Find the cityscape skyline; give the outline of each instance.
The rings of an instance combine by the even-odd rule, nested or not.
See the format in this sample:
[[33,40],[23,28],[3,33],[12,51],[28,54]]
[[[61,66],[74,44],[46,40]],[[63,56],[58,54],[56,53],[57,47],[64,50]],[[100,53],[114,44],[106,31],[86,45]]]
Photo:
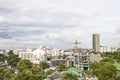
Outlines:
[[116,46],[120,41],[120,22],[119,24],[120,18],[120,12],[118,9],[120,6],[119,4],[120,2],[119,0],[111,1],[113,0],[98,0],[100,1],[92,0],[85,0],[87,1],[79,0],[50,0],[35,0],[37,1],[31,0],[19,0],[21,1],[15,0],[1,0],[0,3],[0,48],[5,49],[10,49],[32,47],[38,47],[39,45],[43,45],[52,47],[61,48],[72,48],[75,46],[71,44],[67,44],[65,43],[70,43],[75,41],[76,40],[80,41],[82,44],[78,45],[78,47],[87,48],[92,48],[92,34],[97,33],[99,33],[101,37],[100,38],[101,44],[99,45],[104,45],[111,46],[109,45]]

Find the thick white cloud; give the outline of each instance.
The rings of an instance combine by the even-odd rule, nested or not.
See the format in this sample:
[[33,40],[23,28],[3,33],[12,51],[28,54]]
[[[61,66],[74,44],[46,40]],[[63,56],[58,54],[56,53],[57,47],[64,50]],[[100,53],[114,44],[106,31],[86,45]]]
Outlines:
[[0,23],[1,23],[5,22],[5,18],[2,16],[0,16]]
[[65,43],[70,42],[77,40],[82,42],[81,46],[79,47],[91,48],[92,42],[91,38],[93,33],[100,33],[101,37],[101,45],[116,45],[120,40],[119,36],[120,28],[119,24],[120,18],[120,11],[117,9],[120,7],[118,3],[120,2],[119,0],[114,0],[116,1],[110,0],[60,0],[12,0],[1,0],[0,3],[0,39],[1,43],[0,47],[3,48],[11,48],[11,46],[14,48],[24,48],[28,46],[32,46],[35,47],[40,45],[38,44],[41,44],[54,47],[63,48],[72,48],[73,46],[74,45],[69,45]]

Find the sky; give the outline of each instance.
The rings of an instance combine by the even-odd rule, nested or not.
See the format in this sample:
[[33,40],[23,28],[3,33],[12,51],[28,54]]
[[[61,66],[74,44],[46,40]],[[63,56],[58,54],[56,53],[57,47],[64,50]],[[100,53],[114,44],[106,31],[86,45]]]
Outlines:
[[30,47],[37,47],[41,45],[50,47],[59,48],[73,48],[75,44],[69,44],[67,43],[72,43],[76,40],[77,40],[82,43],[78,47],[85,48],[92,48],[92,34],[97,33],[101,34],[100,35],[100,45],[105,46],[116,46],[120,41],[120,4],[119,6],[120,0],[0,0],[0,48],[3,49],[16,49]]

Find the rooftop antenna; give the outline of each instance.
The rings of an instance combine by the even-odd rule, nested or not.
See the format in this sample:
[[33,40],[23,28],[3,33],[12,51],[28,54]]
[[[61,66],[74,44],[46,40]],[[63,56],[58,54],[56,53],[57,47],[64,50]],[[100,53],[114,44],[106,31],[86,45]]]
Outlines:
[[39,47],[40,48],[44,47],[43,46],[43,40],[40,40]]

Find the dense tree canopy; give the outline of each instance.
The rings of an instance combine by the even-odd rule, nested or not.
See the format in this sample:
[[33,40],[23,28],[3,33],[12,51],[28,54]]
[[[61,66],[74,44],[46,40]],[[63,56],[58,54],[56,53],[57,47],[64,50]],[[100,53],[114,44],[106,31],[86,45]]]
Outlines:
[[0,62],[2,62],[8,57],[2,54],[0,54]]
[[48,68],[50,66],[45,62],[41,62],[40,64],[40,68],[41,67],[44,69]]
[[20,63],[19,61],[17,68],[21,71],[17,74],[16,79],[17,80],[43,80],[43,79],[45,76],[43,72],[42,72],[40,67],[38,67],[40,66],[36,64],[32,64],[29,60],[20,60]]
[[103,52],[105,53],[100,53],[102,57],[107,57],[111,58],[115,60],[119,63],[120,63],[120,52]]
[[92,74],[90,75],[96,75],[99,79],[100,80],[108,80],[113,78],[116,77],[116,68],[112,63],[108,62],[102,62],[104,61],[100,62],[93,62],[91,65],[91,67],[92,71],[91,69]]
[[16,67],[20,59],[19,57],[18,59],[18,55],[17,55],[12,54],[8,56],[7,59],[8,65],[10,65],[12,67]]
[[77,75],[74,75],[70,73],[66,73],[65,75],[67,75],[61,80],[78,80],[77,77]]
[[66,69],[66,67],[62,62],[58,64],[58,68],[61,72],[62,71]]
[[3,80],[3,77],[5,72],[4,71],[4,67],[0,67],[0,80]]
[[5,56],[7,55],[0,54],[0,62],[8,61],[7,62],[7,64],[12,67],[16,67],[18,62],[19,62],[20,58],[18,58],[18,55],[14,55],[12,51],[11,49],[8,54],[10,55]]
[[[42,71],[41,70],[41,66],[44,70],[45,69],[49,67],[47,63],[46,62],[42,62],[40,65],[40,66],[37,64],[33,64],[28,60],[20,60],[22,59],[18,58],[18,55],[14,55],[12,51],[12,49],[7,56],[0,54],[0,61],[3,62],[6,60],[8,64],[9,65],[6,65],[0,66],[0,80],[42,80],[49,74],[51,74],[51,71],[49,71],[45,73]],[[15,73],[15,69],[19,70],[18,71],[18,73]],[[11,68],[8,67],[11,66]]]
[[17,66],[17,68],[21,71],[25,69],[31,69],[33,64],[28,60],[20,60]]
[[111,58],[105,58],[99,62],[109,62],[113,64],[116,62]]

